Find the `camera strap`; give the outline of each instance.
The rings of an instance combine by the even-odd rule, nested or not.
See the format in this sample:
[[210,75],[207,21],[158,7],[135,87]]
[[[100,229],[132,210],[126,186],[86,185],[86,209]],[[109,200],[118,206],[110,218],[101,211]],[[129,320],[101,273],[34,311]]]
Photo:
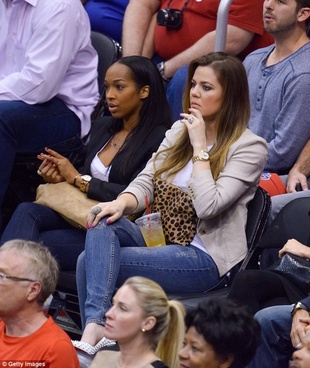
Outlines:
[[[181,8],[180,11],[182,14],[188,4],[189,2],[189,0],[186,0],[184,3],[183,8],[182,6],[182,10]],[[168,9],[170,9],[170,4],[171,4],[173,0],[170,0],[167,6]]]

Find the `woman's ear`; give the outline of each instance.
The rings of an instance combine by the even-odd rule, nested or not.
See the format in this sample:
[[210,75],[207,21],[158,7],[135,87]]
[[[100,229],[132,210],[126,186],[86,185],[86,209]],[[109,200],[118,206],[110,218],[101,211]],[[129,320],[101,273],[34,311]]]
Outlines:
[[148,85],[145,85],[145,86],[141,88],[140,94],[140,98],[143,99],[147,98],[149,96],[150,88]]
[[150,330],[155,326],[156,322],[156,318],[153,316],[149,316],[151,317],[147,317],[143,322],[142,326],[142,330],[145,329],[143,330],[148,331]]
[[227,359],[220,364],[220,368],[227,368],[231,367],[232,364],[234,359],[233,355],[229,355]]

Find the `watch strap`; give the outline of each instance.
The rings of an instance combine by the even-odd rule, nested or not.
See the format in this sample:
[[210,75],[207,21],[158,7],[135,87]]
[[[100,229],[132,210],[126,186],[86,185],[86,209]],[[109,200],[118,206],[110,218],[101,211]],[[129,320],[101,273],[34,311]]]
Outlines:
[[299,302],[295,303],[291,312],[291,316],[293,317],[297,311],[301,309],[306,311],[309,312],[308,308],[303,303]]

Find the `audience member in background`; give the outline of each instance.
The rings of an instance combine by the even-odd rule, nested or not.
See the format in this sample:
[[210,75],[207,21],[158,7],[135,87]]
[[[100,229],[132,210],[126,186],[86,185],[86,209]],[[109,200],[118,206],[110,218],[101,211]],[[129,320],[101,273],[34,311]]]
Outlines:
[[247,311],[244,307],[239,306],[230,300],[226,299],[213,297],[201,303],[195,308],[189,311],[185,316],[186,332],[183,347],[179,353],[180,363],[180,368],[245,368],[254,355],[261,338],[260,328],[258,323]]
[[[117,340],[120,350],[119,352],[113,351],[102,351],[97,354],[90,368],[112,368],[123,367],[164,368],[168,366],[171,368],[179,368],[178,352],[182,345],[184,337],[184,308],[180,302],[172,300],[169,301],[163,289],[156,283],[144,277],[130,277],[116,293],[113,299],[112,306],[106,314],[106,321],[104,329],[106,338]],[[78,341],[77,345],[86,343]]]
[[[107,201],[115,199],[120,192],[130,183],[145,166],[147,161],[157,149],[165,135],[166,130],[171,127],[171,118],[169,106],[166,99],[163,84],[158,70],[149,59],[139,56],[131,56],[119,60],[108,69],[105,79],[107,104],[111,113],[112,117],[104,117],[95,122],[92,128],[90,141],[88,145],[88,153],[83,167],[79,171],[65,158],[50,149],[46,149],[46,154],[42,154],[38,157],[43,161],[40,167],[41,174],[47,182],[57,183],[65,180],[86,192],[88,197],[100,201]],[[16,238],[41,241],[48,247],[58,260],[62,270],[74,270],[78,256],[84,248],[86,232],[75,228],[70,225],[57,213],[48,207],[33,203],[21,203],[14,213],[2,236],[2,242]]]
[[[310,309],[310,297],[308,296],[293,305],[286,305],[274,306],[263,309],[254,315],[261,327],[262,331],[262,341],[258,348],[254,358],[248,366],[248,368],[287,368],[294,349],[299,348],[303,345],[303,340],[309,329],[310,323],[310,319],[309,315]],[[296,367],[302,368],[307,366],[299,367],[297,364]]]
[[91,25],[91,30],[99,32],[105,34],[109,36],[121,44],[123,20],[125,11],[129,0],[81,0],[89,17]]
[[[273,271],[257,269],[254,270],[248,269],[236,274],[229,291],[229,297],[235,300],[240,304],[247,305],[252,314],[254,314],[264,307],[279,304],[290,304],[306,296],[305,291],[299,289],[298,285],[294,285],[286,278]],[[279,256],[283,257],[287,252],[303,258],[310,258],[310,247],[302,244],[294,239],[290,239],[279,251]]]
[[37,243],[19,240],[14,240],[4,244],[0,249],[0,354],[1,362],[8,362],[15,366],[21,362],[26,362],[35,366],[58,368],[78,368],[79,364],[77,356],[69,337],[50,317],[46,317],[42,309],[43,303],[55,289],[58,276],[58,265],[47,248]]
[[[250,108],[246,74],[240,59],[223,53],[211,53],[203,57],[192,61],[190,65],[182,118],[172,126],[158,150],[135,180],[112,202],[99,203],[89,215],[85,251],[79,257],[77,267],[77,280],[81,314],[84,330],[81,340],[94,346],[104,335],[105,314],[109,308],[115,290],[130,276],[145,276],[157,282],[169,293],[203,292],[215,286],[229,270],[243,259],[247,251],[245,228],[247,217],[247,204],[254,196],[267,154],[267,143],[247,129]],[[175,210],[169,220],[177,219],[175,226],[165,233],[167,246],[147,247],[138,226],[125,218],[122,214],[137,213],[146,208],[146,196],[151,205],[170,209],[179,204],[180,195],[183,201],[178,214]],[[188,234],[184,234],[185,227],[182,223],[183,216],[192,227]],[[164,196],[171,188],[179,193],[175,196]],[[162,188],[166,190],[162,196],[156,193]],[[165,224],[168,217],[162,217]]]
[[[177,120],[182,109],[182,97],[185,85],[187,73],[187,65],[194,59],[214,51],[217,16],[220,0],[205,1],[161,0],[130,0],[125,12],[122,43],[124,55],[142,55],[152,58],[157,63],[164,79],[167,83],[167,95],[173,114],[173,118]],[[250,52],[260,47],[270,45],[273,41],[271,37],[265,33],[262,21],[262,8],[263,0],[250,1],[244,0],[234,0],[229,9],[226,47],[225,51],[230,54],[237,55],[242,58]],[[174,12],[181,15],[174,16]]]
[[274,37],[275,43],[267,48],[256,50],[245,59],[244,64],[248,75],[251,107],[251,115],[249,127],[252,131],[265,139],[269,144],[268,159],[264,170],[280,174],[287,174],[295,163],[300,153],[310,137],[310,108],[308,92],[310,81],[310,70],[308,64],[310,56],[310,43],[306,31],[307,26],[310,20],[310,0],[290,0],[286,1],[270,0],[265,0],[263,18],[265,30]]
[[0,5],[0,22],[1,26],[0,41],[0,207],[4,198],[17,152],[27,153],[32,152],[38,152],[57,143],[79,136],[84,137],[90,130],[90,117],[98,98],[97,73],[97,55],[91,44],[89,19],[81,3],[73,0],[61,0],[7,1],[1,0]]

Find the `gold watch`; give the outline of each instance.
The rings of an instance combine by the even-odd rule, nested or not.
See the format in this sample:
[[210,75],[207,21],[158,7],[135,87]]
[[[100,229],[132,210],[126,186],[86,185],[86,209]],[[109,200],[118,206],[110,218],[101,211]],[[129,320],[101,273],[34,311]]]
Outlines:
[[88,175],[82,175],[81,177],[80,190],[84,193],[86,193],[86,189],[89,182],[91,181],[92,177]]
[[193,155],[192,162],[195,163],[197,161],[209,161],[209,154],[207,150],[202,150],[198,155],[194,156]]

